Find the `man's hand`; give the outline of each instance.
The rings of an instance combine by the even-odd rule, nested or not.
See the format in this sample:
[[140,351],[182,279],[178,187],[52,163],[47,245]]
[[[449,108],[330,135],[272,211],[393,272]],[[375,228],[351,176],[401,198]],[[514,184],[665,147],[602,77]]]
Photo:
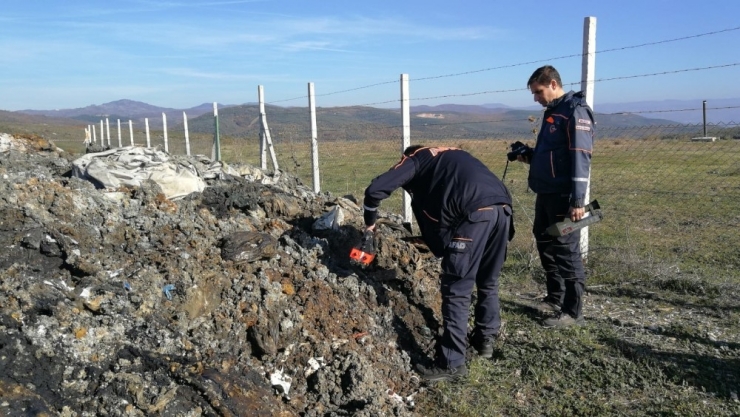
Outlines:
[[522,155],[517,155],[517,161],[522,162],[528,164],[530,163],[530,158],[527,157]]
[[570,207],[569,210],[569,215],[571,220],[574,221],[578,221],[582,219],[584,217],[585,213],[585,208],[583,207],[578,208],[574,207]]
[[366,231],[374,231],[375,227],[375,224],[369,226],[366,226],[365,232]]

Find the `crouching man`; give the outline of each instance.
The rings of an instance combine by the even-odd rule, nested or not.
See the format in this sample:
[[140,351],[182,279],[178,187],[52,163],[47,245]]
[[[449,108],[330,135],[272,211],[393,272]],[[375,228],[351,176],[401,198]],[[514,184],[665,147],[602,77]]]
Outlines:
[[442,259],[441,291],[444,332],[440,341],[435,365],[430,368],[417,366],[421,377],[429,381],[455,379],[468,375],[464,357],[468,344],[467,326],[473,287],[478,288],[474,315],[475,325],[470,341],[480,355],[488,358],[492,357],[494,341],[501,325],[498,291],[498,279],[506,255],[507,243],[513,236],[511,197],[506,187],[483,163],[465,151],[455,148],[412,146],[404,150],[402,159],[388,171],[375,178],[364,192],[364,221],[368,230],[374,230],[378,208],[382,200],[388,198],[395,189],[402,188],[411,195],[413,212],[425,242],[435,256]]

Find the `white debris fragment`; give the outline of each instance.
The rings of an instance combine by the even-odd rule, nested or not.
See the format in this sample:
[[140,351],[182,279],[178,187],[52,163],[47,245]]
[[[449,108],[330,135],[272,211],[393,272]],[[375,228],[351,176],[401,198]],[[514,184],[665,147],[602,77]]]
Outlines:
[[391,399],[394,400],[399,403],[403,403],[403,397],[401,397],[401,396],[390,389],[388,389],[387,391],[386,389],[386,394],[388,394]]
[[91,293],[90,288],[92,287],[86,287],[88,288],[84,288],[80,294],[80,297],[87,299],[90,297]]
[[58,289],[70,292],[74,290],[75,288],[68,285],[62,280],[56,283],[45,279],[44,284],[51,286]]
[[121,274],[123,271],[122,267],[121,269],[120,269],[113,271],[108,271],[108,274],[109,278],[114,278]]
[[403,397],[392,390],[387,388],[386,392],[392,400],[405,405],[409,408],[415,408],[414,396],[419,392],[415,392],[405,397]]
[[344,219],[345,215],[341,207],[335,206],[332,210],[326,213],[316,220],[312,226],[314,230],[338,230],[340,226],[344,223]]
[[317,357],[315,358],[313,357],[309,359],[308,364],[304,373],[305,377],[308,377],[314,373],[319,369],[324,366],[325,366],[325,361],[323,357]]
[[338,349],[341,346],[349,342],[349,340],[347,339],[338,339],[334,338],[331,345],[331,348],[334,350]]
[[282,393],[287,399],[292,380],[290,376],[284,374],[284,370],[281,366],[281,370],[276,370],[270,374],[270,381],[273,388],[275,388],[278,393]]

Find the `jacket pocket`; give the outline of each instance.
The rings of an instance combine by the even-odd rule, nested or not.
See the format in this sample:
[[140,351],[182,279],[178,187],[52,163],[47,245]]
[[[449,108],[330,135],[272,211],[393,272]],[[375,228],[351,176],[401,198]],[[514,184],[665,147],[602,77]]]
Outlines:
[[569,176],[568,173],[570,171],[569,166],[569,151],[566,149],[557,149],[550,152],[550,166],[552,178],[557,178],[560,176]]

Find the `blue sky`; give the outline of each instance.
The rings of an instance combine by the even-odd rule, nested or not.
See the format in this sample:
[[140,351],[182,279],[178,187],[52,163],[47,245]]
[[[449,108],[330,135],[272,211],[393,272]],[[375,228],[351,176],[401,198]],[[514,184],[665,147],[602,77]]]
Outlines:
[[[307,83],[314,82],[317,106],[372,105],[379,107],[398,107],[400,74],[409,73],[411,105],[503,103],[515,107],[535,104],[525,87],[528,77],[536,67],[550,63],[560,70],[564,84],[580,81],[583,23],[586,16],[597,17],[597,52],[596,67],[596,82],[595,105],[650,100],[740,98],[740,19],[740,1],[628,0],[618,2],[473,1],[309,1],[231,0],[213,1],[121,0],[114,2],[79,0],[71,1],[5,1],[0,16],[0,110],[77,108],[126,98],[164,107],[187,108],[208,102],[239,104],[257,101],[257,85],[264,85],[266,102],[284,106],[307,106]],[[691,72],[687,69],[721,67]],[[630,77],[667,72],[658,76]],[[632,48],[637,44],[662,43]]]

